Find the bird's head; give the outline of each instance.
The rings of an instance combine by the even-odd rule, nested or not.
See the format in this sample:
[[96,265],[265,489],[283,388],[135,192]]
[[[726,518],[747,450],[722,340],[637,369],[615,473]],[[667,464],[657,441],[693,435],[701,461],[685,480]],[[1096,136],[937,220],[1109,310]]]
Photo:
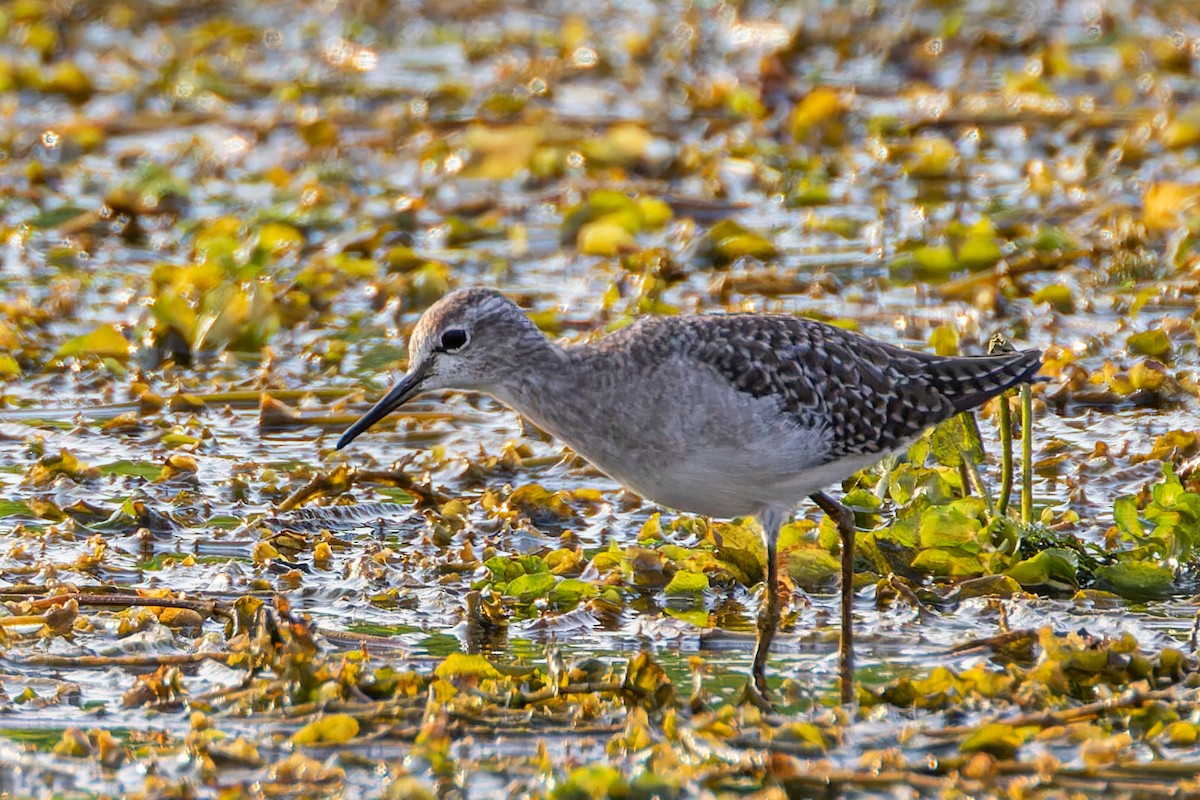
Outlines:
[[512,300],[492,290],[473,288],[452,292],[427,309],[414,327],[409,342],[409,369],[401,380],[371,409],[343,433],[336,446],[339,450],[380,420],[419,393],[444,389],[495,391],[519,375],[523,356],[533,344],[545,343],[545,337]]

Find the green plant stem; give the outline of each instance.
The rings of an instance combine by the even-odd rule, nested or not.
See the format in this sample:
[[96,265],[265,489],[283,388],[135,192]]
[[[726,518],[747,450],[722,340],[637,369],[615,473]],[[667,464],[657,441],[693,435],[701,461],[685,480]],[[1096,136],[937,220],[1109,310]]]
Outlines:
[[1030,384],[1024,384],[1020,390],[1022,405],[1021,409],[1022,443],[1022,481],[1021,516],[1023,524],[1029,525],[1033,522],[1032,469],[1032,439],[1033,417],[1032,390]]
[[1012,428],[1012,414],[1007,397],[1003,396],[1000,399],[999,418],[1002,466],[1002,480],[1000,494],[997,505],[998,515],[1003,516],[1007,515],[1012,492],[1014,474]]
[[[1007,517],[1014,481],[1012,412],[1009,399],[1014,393],[1010,391],[1000,396],[1000,435],[1002,451],[1002,481],[1000,495],[997,506],[999,516]],[[1015,353],[1015,349],[1003,334],[995,333],[990,338],[987,351],[990,356],[1004,353]]]

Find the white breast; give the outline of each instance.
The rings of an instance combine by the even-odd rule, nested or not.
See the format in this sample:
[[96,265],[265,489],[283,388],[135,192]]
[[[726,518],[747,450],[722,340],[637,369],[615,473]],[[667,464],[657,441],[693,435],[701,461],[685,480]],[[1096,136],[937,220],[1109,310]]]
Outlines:
[[722,518],[757,514],[767,506],[796,505],[808,495],[854,472],[851,464],[820,465],[828,451],[830,431],[822,428],[801,428],[771,397],[757,398],[737,390],[713,370],[680,360],[658,365],[651,373],[630,375],[622,385],[603,383],[576,387],[570,398],[515,398],[509,404],[558,437],[606,474],[649,500],[679,510]]

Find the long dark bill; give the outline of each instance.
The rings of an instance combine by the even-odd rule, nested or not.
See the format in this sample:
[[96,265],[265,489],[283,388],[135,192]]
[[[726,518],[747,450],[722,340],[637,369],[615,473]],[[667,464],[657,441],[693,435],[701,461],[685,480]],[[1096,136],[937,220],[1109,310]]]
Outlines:
[[406,402],[419,391],[428,369],[427,362],[418,365],[410,372],[365,414],[345,431],[336,443],[335,448],[340,450],[361,434]]

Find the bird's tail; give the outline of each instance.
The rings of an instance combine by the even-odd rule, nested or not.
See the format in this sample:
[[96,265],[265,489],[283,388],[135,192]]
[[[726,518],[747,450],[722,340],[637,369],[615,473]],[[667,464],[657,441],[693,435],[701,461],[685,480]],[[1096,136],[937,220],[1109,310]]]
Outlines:
[[1042,364],[1042,352],[1037,350],[1028,350],[1009,354],[975,357],[958,357],[941,360],[933,371],[933,382],[937,389],[952,402],[957,411],[965,411],[978,406],[1014,386],[1032,381]]

